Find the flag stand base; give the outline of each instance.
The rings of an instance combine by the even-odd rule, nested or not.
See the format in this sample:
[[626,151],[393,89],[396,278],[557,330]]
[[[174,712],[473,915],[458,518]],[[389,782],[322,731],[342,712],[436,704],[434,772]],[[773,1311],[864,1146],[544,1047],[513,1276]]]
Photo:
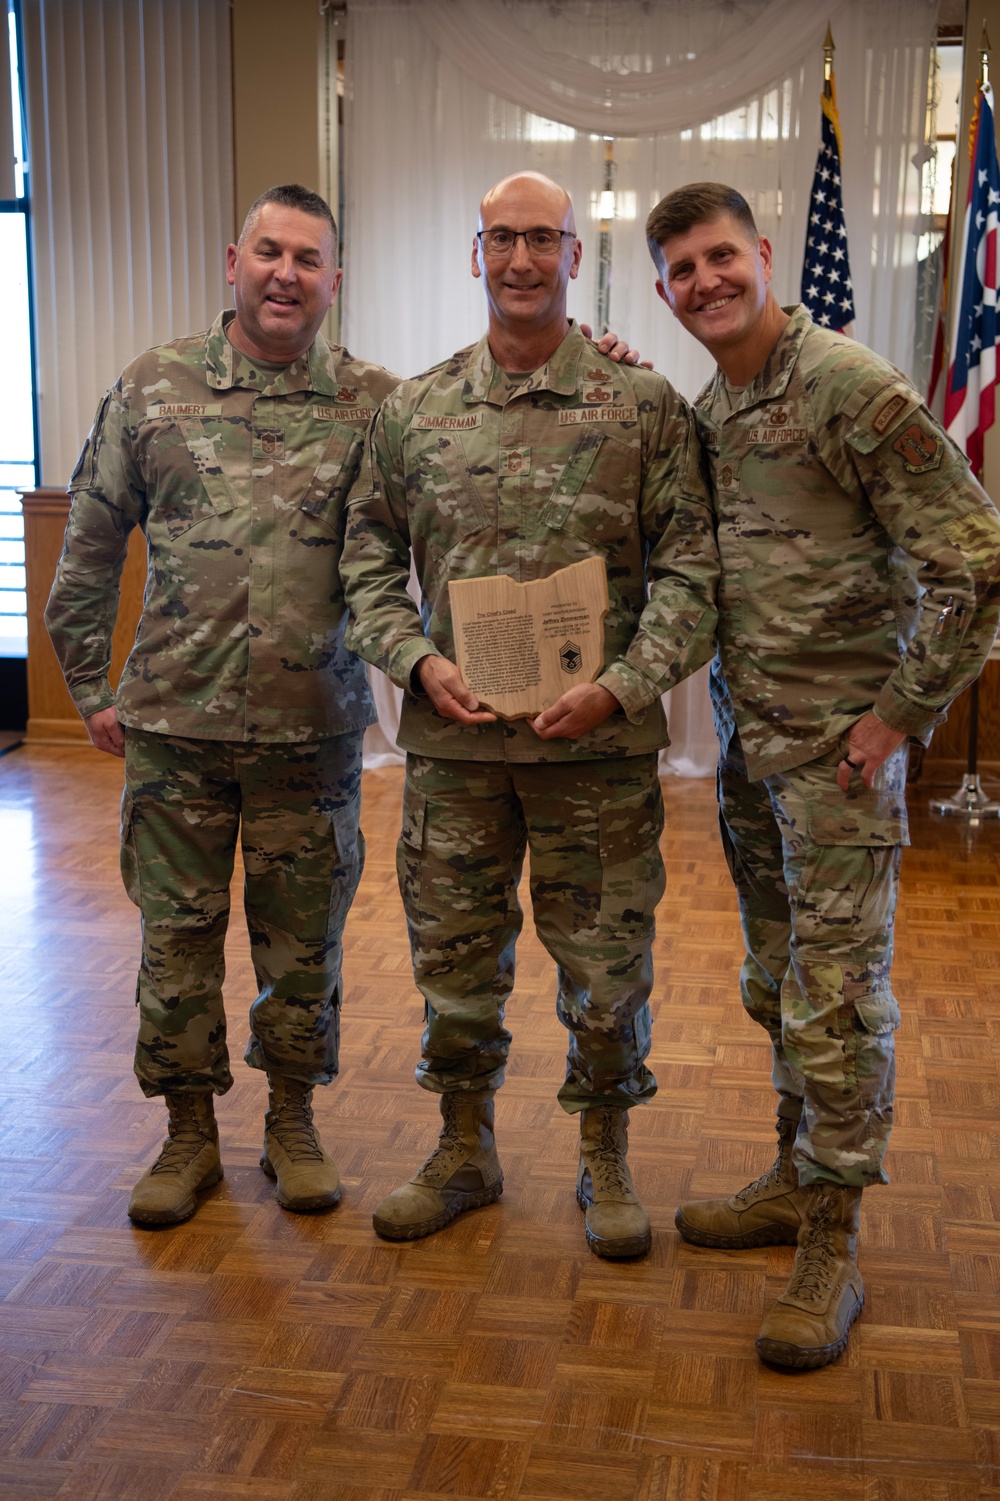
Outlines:
[[967,770],[955,795],[947,799],[930,799],[929,804],[930,811],[940,815],[961,817],[976,825],[981,819],[1000,817],[1000,803],[990,799],[983,789],[977,770],[978,715],[979,707],[979,683],[977,679],[971,686],[969,697],[969,722]]
[[979,776],[967,773],[963,776],[961,786],[955,795],[946,799],[931,799],[929,803],[930,812],[941,815],[962,817],[975,822],[981,818],[1000,818],[1000,802],[992,801],[983,790]]

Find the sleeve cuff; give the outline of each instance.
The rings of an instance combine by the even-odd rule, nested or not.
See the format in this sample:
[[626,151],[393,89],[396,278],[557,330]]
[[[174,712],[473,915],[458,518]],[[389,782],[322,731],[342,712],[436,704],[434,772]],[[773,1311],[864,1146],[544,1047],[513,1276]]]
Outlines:
[[595,681],[615,696],[629,721],[639,725],[646,710],[659,695],[655,689],[650,689],[647,681],[629,664],[622,660],[614,663]]
[[111,689],[109,681],[106,677],[89,680],[73,686],[69,690],[78,713],[85,719],[93,714],[114,706],[116,702],[116,695]]
[[887,682],[880,691],[873,705],[873,711],[878,719],[890,728],[926,743],[935,727],[945,722],[946,716],[944,712],[925,709],[904,698]]
[[412,672],[422,657],[433,655],[438,656],[442,655],[432,641],[424,636],[407,639],[390,657],[388,665],[388,675],[397,686],[408,692],[412,692]]

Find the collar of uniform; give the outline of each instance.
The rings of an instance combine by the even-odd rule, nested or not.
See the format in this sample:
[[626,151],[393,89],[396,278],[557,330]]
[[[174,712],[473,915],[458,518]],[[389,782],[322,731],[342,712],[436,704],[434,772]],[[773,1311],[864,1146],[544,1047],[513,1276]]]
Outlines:
[[[566,336],[551,357],[518,387],[518,395],[539,390],[549,390],[556,394],[569,396],[577,391],[579,384],[579,365],[585,354],[594,355],[593,347],[584,338],[575,322],[571,320]],[[471,353],[462,399],[469,404],[484,402],[501,405],[505,402],[505,372],[495,363],[489,347],[488,334],[484,334]]]
[[271,396],[283,395],[306,390],[331,396],[338,390],[337,361],[342,351],[331,347],[321,333],[317,334],[306,359],[293,361],[279,373],[258,368],[250,357],[238,350],[228,339],[227,330],[236,314],[232,309],[220,313],[206,336],[206,369],[208,385],[217,389],[252,389]]
[[[722,421],[727,421],[741,412],[767,399],[780,398],[785,392],[800,351],[803,339],[813,322],[803,305],[794,305],[781,309],[789,315],[789,319],[770,352],[763,368],[744,389],[739,400]],[[722,370],[717,367],[714,374],[695,398],[695,406],[706,413],[715,410],[716,402],[725,380]]]
[[781,309],[789,315],[789,321],[783,329],[771,351],[763,368],[746,389],[743,405],[770,398],[778,398],[784,395],[800,352],[803,339],[813,323],[808,312],[803,305],[793,305]]

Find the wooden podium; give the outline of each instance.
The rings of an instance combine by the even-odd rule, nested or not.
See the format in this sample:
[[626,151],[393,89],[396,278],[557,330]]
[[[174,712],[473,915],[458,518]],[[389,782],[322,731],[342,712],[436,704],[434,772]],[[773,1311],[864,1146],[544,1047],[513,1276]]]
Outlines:
[[[86,730],[69,694],[45,628],[44,611],[61,551],[71,497],[63,490],[42,488],[22,493],[25,540],[28,650],[27,663],[28,719],[25,741],[32,744],[63,745],[90,744]],[[116,687],[125,661],[133,643],[142,608],[147,569],[145,539],[139,528],[133,530],[121,581],[120,603],[113,639],[110,681]]]

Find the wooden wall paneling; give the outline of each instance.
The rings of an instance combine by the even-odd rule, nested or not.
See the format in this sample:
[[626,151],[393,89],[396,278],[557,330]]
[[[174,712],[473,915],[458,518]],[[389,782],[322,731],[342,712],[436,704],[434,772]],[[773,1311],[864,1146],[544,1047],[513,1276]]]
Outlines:
[[[29,716],[26,737],[27,742],[51,745],[89,743],[85,728],[66,687],[44,624],[44,611],[61,551],[71,501],[66,491],[44,488],[24,493],[22,499],[25,533],[28,645],[27,667]],[[122,573],[119,609],[112,644],[111,685],[116,688],[125,661],[134,642],[142,608],[147,562],[145,539],[138,527],[131,534],[127,559]]]

